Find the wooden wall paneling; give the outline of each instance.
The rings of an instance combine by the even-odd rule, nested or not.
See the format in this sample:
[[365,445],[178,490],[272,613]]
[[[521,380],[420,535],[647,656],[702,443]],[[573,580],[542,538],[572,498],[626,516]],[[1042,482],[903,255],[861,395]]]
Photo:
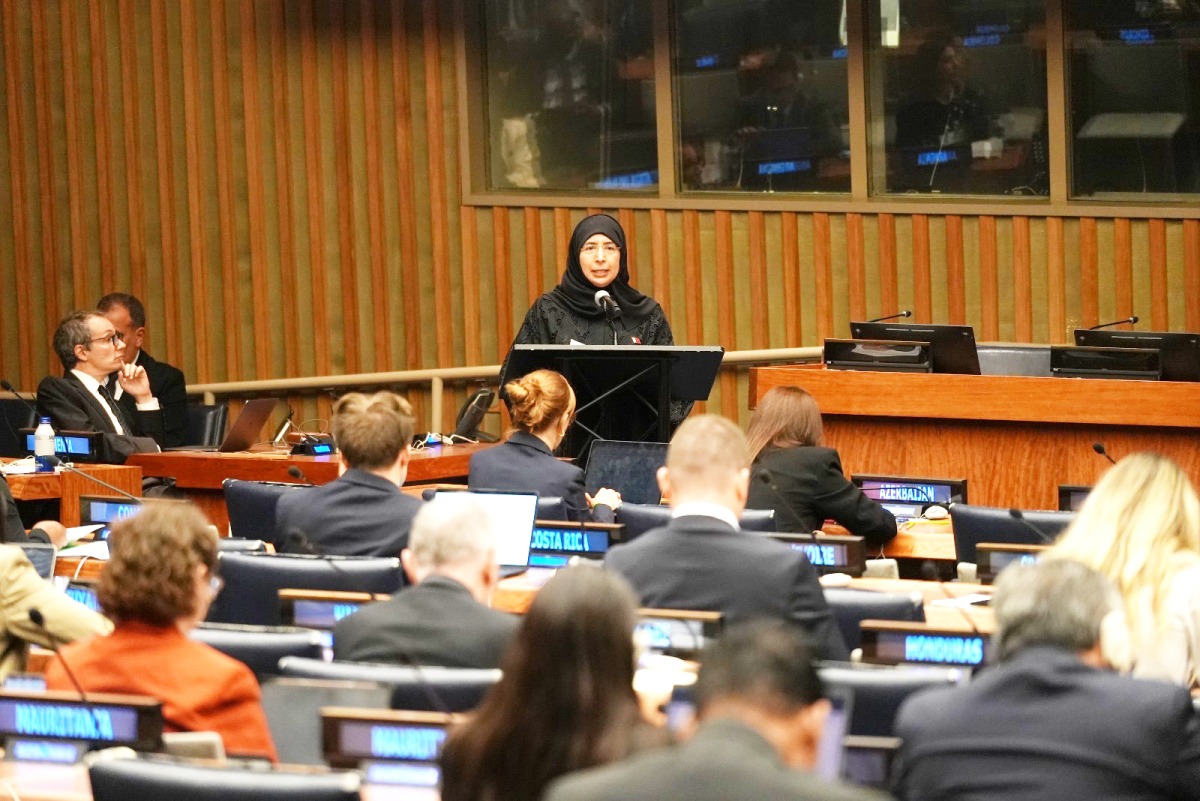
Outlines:
[[945,240],[946,290],[948,310],[948,319],[951,324],[963,325],[967,323],[966,300],[966,287],[963,218],[957,215],[945,217]]
[[762,212],[750,211],[747,216],[749,259],[748,266],[750,289],[751,346],[756,349],[764,349],[770,347],[769,339],[770,325],[770,304],[768,292],[769,277],[767,273],[765,216]]
[[705,344],[703,300],[704,288],[702,277],[700,218],[699,212],[691,210],[683,211],[683,268],[686,278],[686,322],[687,342],[694,345]]
[[85,191],[82,161],[83,144],[81,131],[79,77],[74,5],[70,0],[59,0],[60,29],[63,81],[63,113],[65,129],[65,145],[68,175],[73,177],[68,182],[68,202],[71,238],[72,291],[70,301],[64,306],[72,309],[79,308],[89,294],[88,284],[89,262],[85,214]]
[[1113,223],[1113,249],[1115,296],[1114,318],[1131,316],[1134,310],[1132,226],[1129,219],[1116,219]]
[[271,323],[271,301],[267,260],[267,229],[268,217],[265,196],[265,181],[262,162],[262,145],[259,122],[260,114],[258,46],[255,10],[252,0],[241,0],[239,12],[240,43],[243,107],[243,127],[245,155],[247,224],[249,239],[250,294],[252,299],[254,375],[271,375],[271,351],[273,327]]
[[846,215],[829,215],[830,286],[832,295],[829,318],[830,336],[843,337],[849,334],[850,307],[849,278],[846,266],[849,260],[849,228]]
[[824,213],[813,214],[813,257],[815,273],[813,287],[816,303],[817,340],[821,341],[833,335],[832,319],[833,293],[831,266],[831,236],[829,215]]
[[781,261],[783,276],[784,312],[786,337],[784,347],[799,347],[802,340],[802,316],[800,296],[800,250],[797,226],[797,214],[793,212],[785,212],[780,215],[781,237]]
[[1099,323],[1099,263],[1097,222],[1095,218],[1084,217],[1079,220],[1079,264],[1080,318],[1077,325],[1088,327]]
[[555,285],[565,267],[568,257],[569,244],[574,225],[570,210],[566,208],[556,208],[553,213],[554,219],[554,268],[553,273],[556,277]]
[[300,0],[298,8],[300,32],[302,127],[305,155],[306,218],[301,225],[308,230],[308,285],[300,284],[306,291],[301,293],[300,298],[311,297],[311,330],[301,339],[311,339],[312,368],[318,376],[332,372],[330,340],[326,334],[330,329],[328,308],[329,284],[327,278],[326,215],[322,179],[324,173],[321,132],[320,84],[313,0]]
[[816,344],[820,342],[818,331],[818,311],[821,301],[816,290],[817,282],[817,264],[815,256],[816,250],[817,229],[814,216],[810,214],[797,214],[796,221],[798,275],[797,279],[799,298],[799,313],[802,344]]
[[[231,117],[233,112],[230,91],[225,3],[210,3],[210,37],[215,131],[216,193],[217,197],[222,308],[221,348],[225,358],[225,377],[231,380],[241,379],[241,313],[244,307],[239,298],[238,245],[236,214],[239,210],[235,207],[232,159],[233,138]],[[205,309],[203,305],[196,308],[203,314]]]
[[[439,0],[422,0],[423,46],[425,69],[425,97],[429,179],[429,192],[428,201],[431,209],[433,249],[431,258],[434,281],[434,297],[439,311],[452,314],[450,278],[450,248],[446,233],[449,220],[443,87],[440,51],[440,33]],[[437,364],[453,364],[453,340],[447,331],[437,338]],[[505,320],[511,327],[511,314]]]
[[1150,327],[1154,330],[1169,330],[1170,326],[1168,277],[1167,268],[1167,229],[1166,222],[1162,220],[1150,220],[1148,224],[1148,261],[1150,290],[1149,294],[1150,304]]
[[[733,298],[735,279],[735,268],[732,242],[733,236],[732,213],[725,211],[718,211],[713,214],[713,225],[716,237],[716,296],[718,300],[718,322],[719,342],[727,349],[736,349],[736,322]],[[736,420],[738,412],[736,378],[730,371],[724,371],[720,379],[720,414]]]
[[1012,219],[1012,241],[1013,305],[1014,339],[1020,342],[1034,342],[1034,315],[1032,261],[1032,253],[1030,237],[1030,218],[1018,216]]
[[508,217],[508,209],[503,207],[493,207],[492,214],[493,254],[492,259],[495,275],[497,336],[498,356],[502,360],[514,338],[515,326],[514,315],[519,315],[523,321],[525,309],[518,310],[514,308],[510,257],[510,237]]
[[530,306],[543,293],[542,282],[542,266],[543,260],[540,210],[533,207],[526,207],[523,211],[524,237],[525,245],[523,249],[525,258],[526,307]]
[[337,221],[337,273],[340,284],[338,292],[341,302],[341,332],[329,331],[335,340],[341,338],[344,370],[354,374],[361,371],[357,282],[357,267],[358,255],[355,238],[356,218],[354,203],[349,124],[349,68],[347,46],[348,21],[346,17],[347,8],[342,2],[327,4],[331,66],[330,80],[332,103],[332,124],[336,204],[333,210]]
[[[138,81],[138,53],[139,38],[134,36],[117,36],[120,61],[122,120],[125,171],[124,191],[127,213],[126,235],[128,239],[127,255],[130,277],[128,291],[140,298],[147,298],[147,260],[144,225],[145,217],[142,178],[139,161],[142,145],[140,140],[141,102]],[[134,31],[140,29],[133,0],[118,0],[117,10],[119,31]],[[44,7],[43,3],[34,3],[35,8]]]
[[394,364],[391,350],[392,332],[392,316],[389,312],[390,285],[388,272],[384,201],[383,193],[373,187],[370,177],[383,175],[384,129],[381,121],[380,100],[383,96],[383,87],[380,81],[380,58],[377,45],[378,18],[384,8],[373,0],[360,0],[358,7],[360,26],[359,44],[362,85],[361,97],[363,118],[362,132],[364,157],[363,172],[358,181],[360,194],[364,195],[367,214],[367,256],[370,278],[369,282],[372,314],[370,318],[371,345],[373,358],[370,362],[374,371],[392,370]]
[[[175,162],[176,158],[170,96],[170,67],[168,54],[167,29],[164,7],[158,3],[150,3],[149,15],[155,151],[155,180],[158,233],[158,275],[161,279],[163,304],[162,317],[164,324],[162,333],[167,361],[184,368],[182,327],[180,316],[181,301],[179,282],[180,264],[178,256]],[[290,348],[291,353],[298,354],[299,348]],[[189,380],[198,381],[194,375],[188,375]],[[288,342],[297,342],[293,336]]]
[[895,216],[891,214],[882,214],[877,216],[877,243],[879,279],[879,304],[880,314],[894,313],[902,310],[898,294],[897,251]]
[[979,290],[981,335],[984,340],[997,341],[1001,339],[1000,330],[1000,320],[999,259],[997,251],[997,219],[991,215],[978,218]]
[[482,308],[480,295],[479,246],[476,212],[466,208],[460,219],[460,250],[462,254],[462,279],[465,290],[463,294],[463,318],[464,344],[467,362],[471,364],[485,364],[481,327]]
[[298,344],[297,319],[299,315],[296,274],[297,260],[295,239],[298,235],[294,223],[294,183],[292,179],[292,152],[293,132],[290,124],[292,109],[288,76],[289,55],[285,27],[284,0],[271,0],[266,11],[269,29],[270,85],[271,89],[270,118],[267,122],[275,133],[270,139],[273,146],[275,224],[278,247],[278,270],[279,296],[273,305],[270,318],[282,325],[284,375],[293,376],[300,373],[300,351]]
[[[26,172],[25,124],[21,117],[24,77],[22,57],[25,48],[21,46],[17,7],[12,3],[4,3],[2,8],[5,85],[8,129],[10,207],[13,265],[17,299],[31,299],[31,284],[29,278],[31,259],[27,205],[28,179]],[[27,387],[36,382],[33,366],[28,359],[18,359],[17,381],[19,386]],[[17,331],[19,354],[30,353],[31,339],[29,326],[18,324]],[[4,372],[10,372],[12,365],[5,359]]]
[[627,252],[625,255],[630,275],[630,283],[635,287],[639,285],[641,280],[642,266],[640,256],[640,249],[638,245],[638,232],[635,212],[631,209],[622,208],[615,213],[616,218],[625,232]]
[[1190,331],[1200,330],[1200,220],[1184,220],[1183,225],[1184,249],[1184,295],[1186,302],[1185,328]]
[[206,244],[208,229],[205,215],[204,172],[200,134],[203,129],[200,107],[200,72],[196,4],[191,0],[184,0],[179,5],[182,39],[183,79],[186,173],[185,177],[188,202],[191,289],[191,303],[183,306],[191,312],[184,317],[182,330],[194,328],[195,372],[188,378],[197,382],[214,380],[218,375],[213,371],[210,359],[211,348],[207,311],[209,307],[208,276],[209,263]]
[[1067,335],[1066,254],[1064,232],[1064,222],[1062,218],[1054,217],[1046,220],[1047,234],[1046,239],[1047,261],[1047,311],[1049,336],[1048,341],[1052,343],[1068,342]]
[[848,302],[850,319],[859,320],[867,317],[866,303],[867,287],[864,242],[863,217],[861,214],[847,214],[846,219],[846,231]]
[[663,308],[669,321],[672,317],[673,309],[671,287],[671,269],[670,248],[667,212],[661,209],[655,209],[650,211],[651,235],[651,266],[653,275],[652,288],[653,295]]
[[911,219],[912,231],[913,298],[914,321],[925,323],[933,322],[932,285],[929,219],[926,215],[913,215]]
[[[88,27],[90,50],[91,93],[92,117],[91,122],[94,139],[97,202],[96,211],[99,227],[99,245],[102,289],[106,292],[117,285],[115,229],[117,223],[113,218],[117,205],[112,186],[113,153],[110,147],[110,111],[106,61],[107,51],[104,8],[100,2],[88,3]],[[89,307],[94,303],[94,298],[82,304]]]
[[[49,56],[53,51],[47,17],[48,3],[32,3],[30,10],[30,21],[33,61],[32,78],[34,93],[36,140],[40,145],[36,149],[41,218],[41,278],[44,308],[40,337],[41,343],[50,343],[58,321],[64,315],[60,289],[60,267],[62,255],[58,246],[60,235],[58,207],[59,196],[54,154],[49,144],[57,140],[56,120],[59,97],[52,99]],[[46,358],[38,360],[46,373],[61,367],[50,348],[46,348]],[[142,215],[131,212],[131,220],[140,220]],[[131,206],[134,194],[140,197],[140,193],[131,190]],[[144,259],[140,270],[144,276]],[[131,235],[131,251],[135,233]],[[135,265],[135,278],[139,272]],[[140,226],[130,226],[140,231]]]
[[[392,0],[390,7],[391,78],[394,113],[394,146],[395,150],[400,258],[399,267],[403,308],[402,331],[404,339],[404,366],[411,370],[422,364],[421,326],[414,323],[421,319],[420,284],[420,265],[417,217],[413,201],[415,197],[415,167],[409,45],[410,38],[406,16],[407,0]],[[469,286],[479,286],[477,257],[468,260],[468,253],[463,249],[463,275]],[[469,212],[463,214],[463,231],[476,231],[474,215]]]

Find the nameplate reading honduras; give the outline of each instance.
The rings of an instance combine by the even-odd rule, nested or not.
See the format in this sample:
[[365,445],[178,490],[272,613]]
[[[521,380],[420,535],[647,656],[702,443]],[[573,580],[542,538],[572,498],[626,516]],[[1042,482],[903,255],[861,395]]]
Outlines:
[[908,662],[965,665],[981,665],[984,660],[984,639],[978,636],[960,637],[941,635],[921,635],[911,634],[904,637],[904,661]]
[[0,702],[0,732],[6,735],[105,742],[133,742],[137,740],[137,714],[134,710],[118,707],[64,702],[6,699]]

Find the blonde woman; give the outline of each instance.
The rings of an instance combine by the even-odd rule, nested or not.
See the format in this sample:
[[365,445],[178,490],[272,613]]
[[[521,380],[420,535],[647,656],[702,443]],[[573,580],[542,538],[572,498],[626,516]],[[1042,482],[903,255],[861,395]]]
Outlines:
[[1200,500],[1186,475],[1172,460],[1156,454],[1138,453],[1126,457],[1104,475],[1048,555],[1078,560],[1098,570],[1115,583],[1124,599],[1134,676],[1164,680],[1194,688],[1200,687]]

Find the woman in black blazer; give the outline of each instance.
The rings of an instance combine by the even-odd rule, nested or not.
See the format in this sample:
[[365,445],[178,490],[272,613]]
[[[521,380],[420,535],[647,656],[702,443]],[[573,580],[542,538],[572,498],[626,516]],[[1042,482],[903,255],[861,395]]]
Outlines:
[[569,520],[578,521],[613,522],[615,509],[621,505],[621,496],[616,490],[600,488],[594,497],[586,495],[582,469],[574,465],[557,459],[553,454],[573,421],[576,402],[573,390],[561,374],[548,370],[538,370],[505,385],[504,390],[509,402],[514,429],[503,444],[474,454],[470,459],[468,482],[470,488],[515,491],[535,491],[542,497],[562,497]]
[[798,387],[778,387],[766,392],[749,421],[747,438],[751,454],[753,474],[746,508],[774,509],[776,525],[779,531],[802,533],[818,529],[826,519],[832,519],[873,546],[881,545],[896,536],[897,525],[893,515],[867,496],[844,476],[837,451],[823,446],[823,430],[819,406],[806,391]]

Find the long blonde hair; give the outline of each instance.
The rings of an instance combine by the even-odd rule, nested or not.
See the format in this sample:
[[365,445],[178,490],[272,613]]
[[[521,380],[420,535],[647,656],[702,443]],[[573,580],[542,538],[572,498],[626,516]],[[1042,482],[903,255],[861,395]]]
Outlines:
[[1144,630],[1148,622],[1137,611],[1148,596],[1156,630],[1165,623],[1164,601],[1176,572],[1200,560],[1200,500],[1186,474],[1170,459],[1154,453],[1136,453],[1124,458],[1101,478],[1048,556],[1070,558],[1088,565],[1107,576],[1117,587],[1123,598],[1134,643],[1142,641],[1156,633]]

